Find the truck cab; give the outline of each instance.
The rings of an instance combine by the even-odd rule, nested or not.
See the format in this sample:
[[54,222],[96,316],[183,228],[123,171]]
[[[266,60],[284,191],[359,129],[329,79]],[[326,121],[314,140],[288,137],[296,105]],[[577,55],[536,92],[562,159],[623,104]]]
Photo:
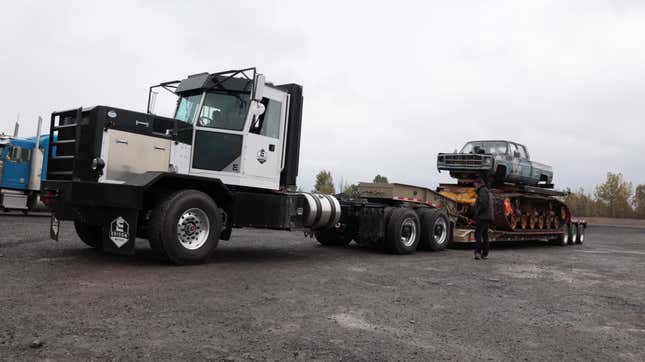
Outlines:
[[0,137],[0,206],[6,210],[20,210],[27,211],[32,209],[35,204],[40,187],[41,177],[47,168],[46,157],[49,135],[39,136],[39,142],[36,141],[36,137],[25,138],[13,137]]

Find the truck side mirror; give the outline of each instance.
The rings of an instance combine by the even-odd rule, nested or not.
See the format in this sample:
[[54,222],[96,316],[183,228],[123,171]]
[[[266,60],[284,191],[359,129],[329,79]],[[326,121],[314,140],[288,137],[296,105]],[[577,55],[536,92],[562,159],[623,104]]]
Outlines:
[[262,101],[265,84],[265,76],[262,74],[257,74],[255,77],[253,87],[253,92],[252,99],[259,102]]
[[520,153],[517,151],[516,150],[513,154],[513,157],[516,158],[520,158]]

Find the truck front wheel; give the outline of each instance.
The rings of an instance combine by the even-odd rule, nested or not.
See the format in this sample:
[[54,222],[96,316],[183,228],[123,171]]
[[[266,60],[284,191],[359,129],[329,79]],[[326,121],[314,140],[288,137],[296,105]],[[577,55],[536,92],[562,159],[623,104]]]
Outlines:
[[75,220],[74,223],[75,229],[78,236],[85,244],[94,248],[99,249],[101,248],[102,241],[101,238],[101,226],[90,225],[79,220]]
[[412,209],[402,207],[393,209],[387,225],[385,241],[385,245],[389,252],[396,254],[408,254],[413,253],[416,249],[420,239],[420,224],[418,216]]
[[182,190],[172,194],[156,206],[151,216],[150,243],[156,251],[163,251],[171,262],[178,265],[204,263],[211,255],[218,243],[222,228],[222,221],[221,212],[212,198],[203,192],[195,190]]

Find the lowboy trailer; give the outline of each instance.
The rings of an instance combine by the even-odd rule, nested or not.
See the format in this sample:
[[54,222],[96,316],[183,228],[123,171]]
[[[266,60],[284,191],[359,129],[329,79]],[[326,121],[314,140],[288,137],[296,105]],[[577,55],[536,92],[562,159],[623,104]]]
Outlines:
[[50,231],[52,239],[59,239],[60,220],[72,220],[80,240],[95,248],[111,253],[132,254],[136,238],[148,239],[151,248],[176,264],[200,263],[208,259],[220,240],[230,240],[234,228],[248,227],[284,230],[301,230],[315,237],[322,245],[346,245],[353,240],[361,244],[384,245],[391,253],[408,254],[420,247],[440,251],[458,234],[457,226],[462,225],[457,203],[432,190],[406,185],[360,184],[360,199],[347,200],[331,195],[293,191],[298,173],[303,96],[301,86],[296,84],[276,85],[266,82],[264,76],[250,68],[246,69],[192,75],[182,80],[167,82],[151,87],[149,95],[158,87],[170,91],[178,97],[174,118],[163,117],[152,114],[150,96],[146,113],[105,106],[74,109],[52,113],[48,156],[47,180],[43,182],[44,200],[52,212]]

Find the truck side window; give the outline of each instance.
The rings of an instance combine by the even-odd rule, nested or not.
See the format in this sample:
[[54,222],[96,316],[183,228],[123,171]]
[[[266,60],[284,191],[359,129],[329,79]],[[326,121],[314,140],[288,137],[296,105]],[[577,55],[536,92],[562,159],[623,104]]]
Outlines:
[[509,143],[509,152],[510,156],[515,157],[515,153],[518,152],[516,145],[512,143]]
[[520,157],[523,159],[528,159],[528,155],[524,146],[520,145],[518,145],[518,149],[520,153]]
[[264,97],[261,103],[265,106],[265,111],[251,127],[249,132],[278,139],[279,138],[280,122],[282,106],[281,102],[273,100]]
[[8,152],[7,153],[7,157],[6,157],[8,161],[12,161],[18,163],[26,162],[29,161],[30,157],[30,151],[27,149],[21,147],[15,146],[9,146]]

